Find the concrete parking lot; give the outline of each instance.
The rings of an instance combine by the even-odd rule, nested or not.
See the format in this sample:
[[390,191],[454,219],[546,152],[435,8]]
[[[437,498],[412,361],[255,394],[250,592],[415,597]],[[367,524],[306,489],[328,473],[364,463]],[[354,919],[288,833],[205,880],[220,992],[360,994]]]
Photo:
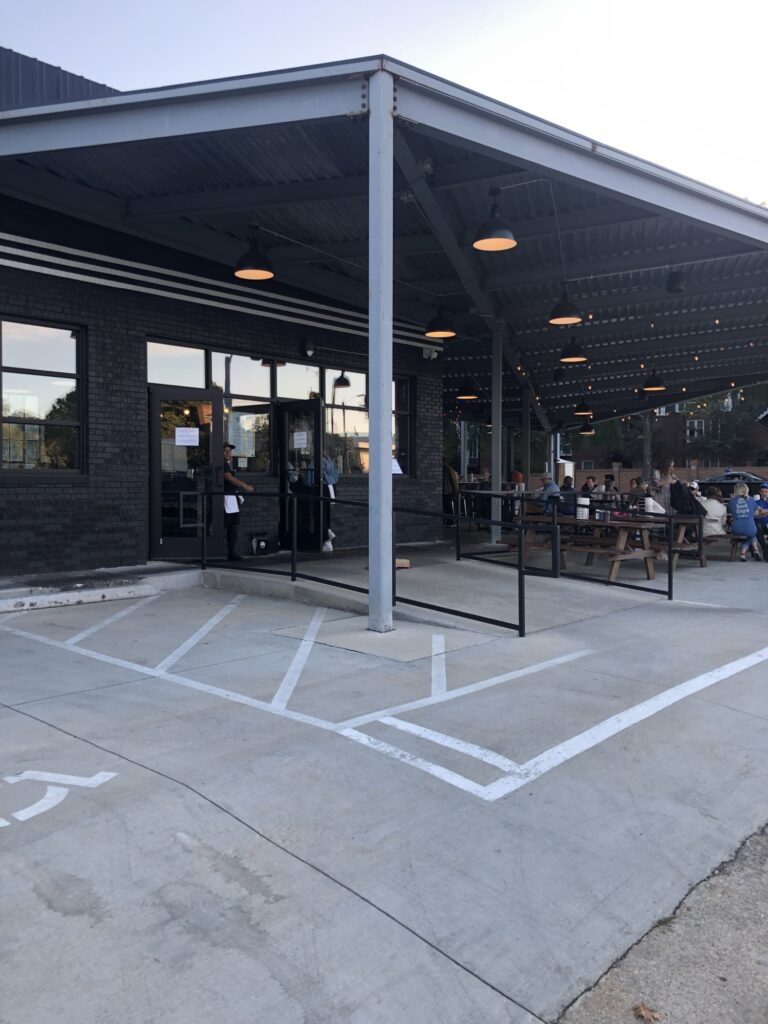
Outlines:
[[[551,596],[548,622],[524,639],[498,629],[403,621],[391,635],[370,634],[364,617],[340,610],[200,587],[117,601],[7,614],[0,619],[2,773],[0,777],[0,836],[5,927],[0,932],[3,1024],[110,1022],[145,1024],[288,1022],[471,1024],[551,1020],[768,817],[765,615],[750,595],[764,592],[766,566],[756,564],[687,575],[676,602],[565,581],[537,581]],[[738,573],[739,587],[712,589],[718,573]]]

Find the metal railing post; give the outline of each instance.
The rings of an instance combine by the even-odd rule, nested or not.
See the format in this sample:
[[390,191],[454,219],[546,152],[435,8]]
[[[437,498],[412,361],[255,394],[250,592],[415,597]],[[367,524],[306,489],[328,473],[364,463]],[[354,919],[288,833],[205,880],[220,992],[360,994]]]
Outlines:
[[455,521],[455,556],[457,561],[461,560],[461,546],[460,529],[461,525],[460,514],[457,510]]
[[397,602],[397,585],[396,581],[397,561],[396,521],[396,513],[393,509],[392,514],[392,601],[393,607]]
[[560,574],[560,528],[558,520],[558,507],[554,502],[552,505],[552,524],[551,528],[552,532],[552,570],[554,578],[559,578]]
[[518,635],[524,638],[526,626],[525,615],[525,529],[522,518],[517,528],[518,534]]
[[204,570],[207,568],[206,553],[207,519],[207,498],[208,496],[204,490],[202,497],[202,520],[201,543],[201,569]]
[[297,495],[293,492],[290,497],[291,501],[291,579],[294,583],[297,578]]
[[674,516],[670,514],[668,518],[667,531],[667,556],[668,560],[667,571],[667,596],[670,602],[673,598],[674,558],[673,550],[674,528]]

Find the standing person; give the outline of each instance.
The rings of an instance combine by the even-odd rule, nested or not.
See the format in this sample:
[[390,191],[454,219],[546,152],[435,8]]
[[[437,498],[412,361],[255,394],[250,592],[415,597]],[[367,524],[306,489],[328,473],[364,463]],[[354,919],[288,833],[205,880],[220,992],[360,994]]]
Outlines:
[[761,550],[757,540],[757,529],[755,518],[757,507],[756,499],[750,496],[748,487],[746,483],[740,482],[734,486],[734,496],[728,501],[728,511],[731,516],[731,537],[743,537],[739,558],[740,562],[745,562],[747,550],[751,549],[752,557],[758,561],[762,560]]
[[331,530],[331,502],[336,498],[335,488],[340,476],[336,462],[329,455],[324,455],[321,464],[322,486],[322,496],[332,500],[323,503],[326,528],[326,535],[321,549],[325,553],[333,552],[333,541],[337,535]]
[[237,551],[237,540],[240,521],[240,500],[237,493],[237,487],[241,488],[249,493],[253,493],[254,488],[249,484],[238,479],[234,473],[231,453],[235,450],[235,446],[229,443],[224,443],[224,453],[223,475],[224,485],[224,497],[225,531],[227,546],[227,561],[241,561],[242,557]]
[[674,460],[667,460],[660,465],[659,469],[654,471],[653,478],[653,489],[655,498],[667,513],[674,512],[671,500],[670,491],[671,485],[678,481],[674,473]]

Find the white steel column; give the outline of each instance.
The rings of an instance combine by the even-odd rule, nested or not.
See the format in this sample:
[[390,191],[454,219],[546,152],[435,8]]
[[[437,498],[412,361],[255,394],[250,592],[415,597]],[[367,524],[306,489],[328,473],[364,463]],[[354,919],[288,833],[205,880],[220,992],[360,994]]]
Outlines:
[[[493,330],[492,353],[492,391],[491,412],[492,434],[491,471],[491,489],[496,492],[501,492],[502,476],[502,368],[503,364],[502,341],[503,326],[501,321],[495,321]],[[501,498],[493,497],[491,503],[491,518],[498,521],[501,517]],[[491,540],[494,544],[501,539],[501,527],[491,526]]]
[[392,404],[393,348],[393,78],[388,72],[378,71],[371,76],[369,83],[369,370],[369,630],[384,632],[393,630],[392,594],[393,539],[392,534]]

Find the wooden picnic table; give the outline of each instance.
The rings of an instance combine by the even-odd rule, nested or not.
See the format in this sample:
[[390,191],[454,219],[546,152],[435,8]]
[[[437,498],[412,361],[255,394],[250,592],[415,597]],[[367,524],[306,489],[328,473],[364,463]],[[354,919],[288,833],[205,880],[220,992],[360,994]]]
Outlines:
[[[608,582],[615,582],[618,578],[622,563],[631,560],[643,560],[647,580],[655,580],[654,560],[667,554],[667,541],[656,543],[651,535],[654,529],[666,529],[667,520],[661,517],[654,519],[631,513],[628,517],[605,519],[596,519],[593,515],[586,519],[568,515],[558,515],[558,523],[562,529],[560,538],[561,568],[565,568],[565,552],[574,551],[586,554],[586,565],[593,564],[595,555],[607,556],[608,561]],[[687,527],[698,524],[701,520],[696,516],[676,516],[674,522],[674,534],[672,539],[673,571],[676,567],[680,552],[685,548],[685,532]],[[551,515],[545,513],[527,512],[526,519],[536,524],[551,523]]]

